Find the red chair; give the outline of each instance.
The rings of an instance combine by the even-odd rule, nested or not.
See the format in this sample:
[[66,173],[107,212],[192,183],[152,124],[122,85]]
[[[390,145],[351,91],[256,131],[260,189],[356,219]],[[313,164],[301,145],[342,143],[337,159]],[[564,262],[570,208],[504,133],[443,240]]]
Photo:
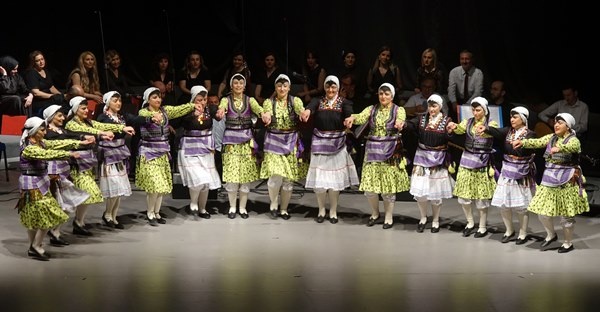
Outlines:
[[24,115],[14,116],[2,115],[2,125],[0,130],[0,134],[7,135],[21,135],[24,124],[27,118],[28,117]]

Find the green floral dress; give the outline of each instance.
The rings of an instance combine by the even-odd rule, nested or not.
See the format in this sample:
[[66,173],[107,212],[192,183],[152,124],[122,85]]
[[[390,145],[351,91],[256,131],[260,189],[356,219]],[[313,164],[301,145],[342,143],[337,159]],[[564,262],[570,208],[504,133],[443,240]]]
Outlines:
[[[410,186],[410,181],[406,169],[406,159],[403,155],[399,161],[390,163],[389,161],[377,162],[367,162],[368,151],[366,151],[363,165],[360,185],[358,190],[380,194],[392,194],[409,190]],[[370,130],[369,135],[380,137],[386,136],[387,131],[386,126],[391,116],[392,108],[383,108],[378,105],[371,105],[366,108],[360,113],[350,115],[355,118],[353,124],[360,125],[368,123],[373,109],[380,109],[375,117],[375,126]],[[395,123],[406,120],[406,114],[403,107],[398,107]]]
[[[136,168],[135,184],[139,188],[148,193],[167,194],[172,193],[173,184],[171,168],[169,162],[170,156],[168,152],[158,157],[150,160],[142,155],[138,156]],[[195,107],[193,103],[188,103],[177,106],[162,106],[169,119],[181,117],[193,111]],[[145,117],[151,117],[157,112],[149,110],[147,107],[139,110],[138,115]],[[163,123],[166,121],[163,118]]]
[[[223,146],[223,181],[229,183],[239,183],[241,184],[253,182],[259,179],[259,166],[256,159],[254,150],[256,142],[252,140],[241,144],[228,144]],[[254,114],[258,115],[262,114],[263,109],[252,96],[249,101],[251,110]],[[226,114],[229,104],[229,98],[225,97],[220,100],[219,109],[224,109]],[[244,104],[242,99],[234,97],[233,104],[236,110],[241,110]]]
[[[589,211],[589,204],[587,194],[577,182],[585,180],[583,176],[580,168],[576,165],[575,175],[566,183],[557,187],[553,187],[542,185],[537,186],[536,192],[529,205],[528,210],[540,215],[549,216],[559,216],[572,217],[578,214]],[[559,137],[552,147],[558,147],[561,153],[573,153],[577,154],[581,152],[581,148],[580,141],[575,137],[571,137],[568,141],[566,137]],[[550,134],[536,139],[523,139],[523,148],[542,148],[548,145],[555,134]],[[546,162],[553,163],[551,159]]]
[[[274,175],[279,175],[290,181],[297,181],[305,177],[308,170],[308,163],[302,161],[302,158],[297,157],[297,151],[298,147],[296,146],[291,154],[281,155],[273,153],[265,152],[263,160],[261,164],[260,175],[260,179],[267,179]],[[291,120],[288,108],[287,101],[276,99],[276,125],[275,129],[284,130],[295,128],[295,122],[300,122]],[[298,97],[294,97],[293,110],[299,116],[304,110],[302,100]],[[264,112],[270,112],[273,116],[273,104],[271,98],[264,100],[263,107]]]

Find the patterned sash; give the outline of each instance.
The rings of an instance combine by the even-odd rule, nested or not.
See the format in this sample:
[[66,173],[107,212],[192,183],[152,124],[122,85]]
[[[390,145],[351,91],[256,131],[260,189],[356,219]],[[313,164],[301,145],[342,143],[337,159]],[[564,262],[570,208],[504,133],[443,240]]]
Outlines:
[[336,131],[321,131],[315,128],[313,132],[311,148],[311,152],[315,154],[335,154],[345,147],[346,143],[346,134],[344,130]]
[[52,161],[48,161],[48,174],[51,174],[58,175],[62,178],[68,178],[70,174],[70,164],[68,160],[50,160]]
[[122,139],[115,139],[111,141],[100,141],[98,147],[99,159],[103,162],[108,165],[120,162],[130,157],[131,155],[129,148],[125,144],[125,139],[121,138]]
[[420,143],[416,151],[413,163],[415,166],[419,166],[429,168],[440,166],[444,164],[447,156],[447,150],[435,150],[423,148]]
[[543,175],[541,185],[552,187],[557,187],[565,184],[571,180],[575,173],[576,169],[571,166],[562,165],[546,162],[546,168]]
[[392,157],[396,148],[397,141],[399,136],[397,135],[393,135],[391,136],[369,136],[366,142],[365,149],[367,156],[367,162],[383,162],[387,160]]
[[75,168],[80,172],[82,172],[90,169],[97,166],[98,165],[98,161],[96,155],[93,150],[89,149],[85,149],[87,150],[80,150],[76,151],[80,154],[80,158],[76,158],[75,161],[76,165]]
[[264,146],[264,151],[280,155],[287,155],[293,152],[295,146],[298,140],[298,132],[294,130],[285,131],[285,130],[268,129],[265,135]]
[[516,158],[505,154],[503,163],[502,168],[502,175],[507,178],[517,180],[521,179],[527,176],[532,174],[533,156],[528,157]]
[[215,148],[215,144],[211,129],[206,129],[204,130],[186,130],[180,142],[180,149],[183,149],[185,156],[193,156],[210,154]]

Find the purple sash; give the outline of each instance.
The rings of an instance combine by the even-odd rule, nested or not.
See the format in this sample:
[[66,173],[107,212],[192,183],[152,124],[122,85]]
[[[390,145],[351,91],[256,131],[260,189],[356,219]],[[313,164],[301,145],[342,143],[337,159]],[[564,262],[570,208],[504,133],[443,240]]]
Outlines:
[[236,144],[242,144],[247,142],[253,139],[252,129],[247,128],[249,129],[225,129],[222,144],[224,145],[231,144],[235,145]]
[[502,176],[511,179],[518,180],[530,175],[531,171],[533,158],[531,157],[527,157],[523,159],[514,159],[508,155],[504,155],[504,159],[502,167],[502,173],[501,171]]
[[287,155],[292,153],[298,139],[298,135],[297,131],[293,130],[288,131],[271,129],[267,129],[265,136],[264,145],[264,151],[280,155]]
[[140,142],[140,146],[139,153],[140,156],[144,156],[148,160],[152,160],[166,154],[170,157],[170,148],[168,140],[152,141],[147,140],[143,138]]
[[447,150],[436,150],[424,149],[419,146],[416,151],[413,163],[414,165],[429,168],[438,166],[443,165],[447,155]]
[[19,176],[19,186],[20,190],[29,190],[38,189],[44,195],[49,191],[50,183],[50,179],[48,175],[40,176],[24,175]]
[[184,156],[189,156],[206,155],[211,153],[215,150],[215,145],[211,129],[204,130],[189,130],[185,131],[183,136],[180,142],[180,147],[184,152]]
[[82,172],[90,169],[97,166],[98,165],[98,161],[96,156],[93,150],[89,149],[85,150],[80,150],[76,151],[80,154],[80,158],[75,159],[77,165],[76,167],[79,172]]
[[485,167],[488,165],[490,158],[490,154],[485,153],[483,154],[469,152],[468,150],[464,150],[461,157],[460,162],[460,166],[469,169],[476,169]]
[[576,169],[571,166],[560,165],[546,162],[546,168],[544,171],[541,184],[542,185],[550,187],[557,187],[566,184],[572,178],[574,174]]
[[62,178],[68,178],[70,175],[70,165],[68,160],[52,160],[48,161],[48,174],[51,174],[58,175]]
[[315,128],[313,132],[311,148],[311,152],[315,154],[335,154],[345,147],[346,141],[346,135],[343,130],[339,131],[328,131],[324,132],[319,130]]
[[131,155],[129,148],[125,144],[125,139],[115,139],[111,141],[99,141],[98,151],[102,162],[108,165],[118,163],[130,157]]
[[377,136],[369,136],[366,143],[365,147],[365,151],[367,156],[366,161],[369,162],[383,162],[389,159],[394,153],[396,147],[398,136],[394,135],[395,136],[385,136],[381,137]]

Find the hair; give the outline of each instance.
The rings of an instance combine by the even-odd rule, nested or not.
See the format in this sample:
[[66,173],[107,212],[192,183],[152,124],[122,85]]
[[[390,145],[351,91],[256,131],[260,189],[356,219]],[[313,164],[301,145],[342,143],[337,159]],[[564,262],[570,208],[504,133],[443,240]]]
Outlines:
[[392,61],[393,57],[393,52],[390,46],[386,45],[383,45],[379,50],[375,59],[372,71],[373,72],[377,70],[380,64],[379,60],[379,56],[382,52],[387,51],[391,52],[390,53],[390,69],[393,75],[395,76],[395,72],[396,66]]
[[182,70],[186,72],[187,73],[189,73],[190,69],[190,64],[189,66],[190,60],[192,55],[198,55],[200,58],[200,70],[208,70],[208,69],[205,64],[202,54],[199,51],[195,50],[191,50],[186,56]]
[[29,63],[27,68],[30,69],[31,69],[34,67],[35,63],[35,59],[38,55],[42,55],[43,57],[43,53],[42,52],[38,50],[35,50],[29,53]]
[[421,55],[421,66],[423,66],[423,57],[424,57],[426,53],[431,53],[433,58],[433,68],[437,68],[437,53],[435,49],[433,48],[428,48],[424,50]]
[[[97,67],[96,56],[90,51],[84,51],[79,55],[76,67],[70,72],[69,77],[69,81],[74,73],[79,73],[81,81],[81,85],[84,90],[89,93],[96,91],[100,91],[100,85]],[[84,65],[84,59],[88,56],[92,56],[95,62],[93,68],[88,72]]]
[[115,56],[120,56],[120,55],[116,50],[112,49],[108,50],[107,50],[104,57],[105,64],[109,64]]
[[385,86],[380,86],[379,90],[386,92],[392,92],[392,91],[387,85]]

